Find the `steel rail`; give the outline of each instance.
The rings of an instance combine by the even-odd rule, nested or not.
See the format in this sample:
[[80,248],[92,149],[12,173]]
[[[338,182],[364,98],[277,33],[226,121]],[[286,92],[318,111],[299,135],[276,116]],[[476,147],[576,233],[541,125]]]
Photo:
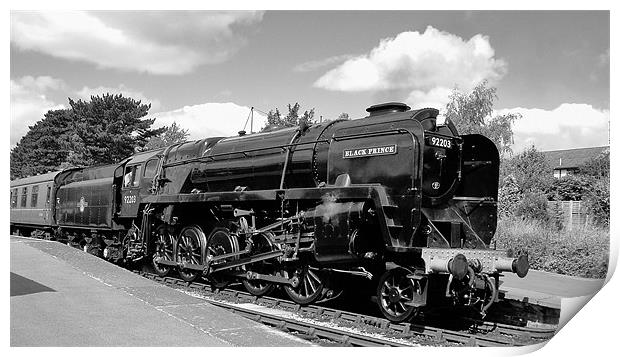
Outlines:
[[[548,328],[540,328],[522,327],[476,320],[471,321],[477,324],[476,331],[481,333],[490,332],[497,332],[500,336],[458,331],[426,325],[410,323],[393,323],[385,319],[381,318],[314,305],[302,306],[290,301],[267,296],[258,297],[243,291],[228,289],[217,290],[207,283],[194,282],[190,283],[174,277],[160,277],[155,274],[134,270],[134,272],[146,278],[175,287],[197,289],[209,295],[209,301],[215,304],[224,303],[213,300],[213,296],[239,303],[251,303],[264,305],[272,308],[298,312],[310,315],[323,316],[356,324],[371,326],[392,334],[398,338],[408,338],[423,337],[436,342],[446,342],[457,343],[469,346],[489,347],[506,346],[524,346],[529,344],[500,334],[522,337],[532,340],[532,344],[552,338],[556,329]],[[279,322],[285,324],[285,328],[290,322],[292,330],[303,333],[310,326],[293,326],[293,322],[298,323],[297,319],[289,322]],[[281,317],[266,316],[261,318],[269,325],[279,327],[272,319],[280,319]],[[255,316],[260,312],[251,310],[239,313]],[[324,338],[334,340],[328,336],[335,331],[327,331]],[[312,325],[317,333],[322,333],[317,325]],[[342,334],[348,333],[344,330],[337,329],[337,333]],[[352,337],[354,343],[365,343]],[[335,341],[342,343],[342,338]],[[410,345],[400,344],[406,346]]]
[[380,346],[401,347],[412,347],[413,345],[376,337],[361,334],[336,328],[311,323],[271,314],[267,312],[248,309],[232,304],[210,299],[207,300],[212,304],[221,307],[258,322],[290,332],[293,331],[316,338],[323,338],[343,344],[347,346],[374,347]]
[[[416,345],[404,343],[389,339],[366,335],[358,333],[304,321],[293,319],[283,316],[275,315],[265,311],[259,311],[242,307],[234,303],[229,303],[214,299],[217,294],[211,294],[211,297],[204,297],[208,302],[216,306],[221,307],[247,318],[282,330],[288,332],[294,332],[308,336],[315,339],[326,339],[346,346],[359,347],[411,347]],[[144,277],[173,286],[189,287],[198,288],[204,291],[211,290],[210,286],[206,284],[194,283],[189,284],[179,279],[167,277],[162,278],[154,274],[142,272],[138,273]]]

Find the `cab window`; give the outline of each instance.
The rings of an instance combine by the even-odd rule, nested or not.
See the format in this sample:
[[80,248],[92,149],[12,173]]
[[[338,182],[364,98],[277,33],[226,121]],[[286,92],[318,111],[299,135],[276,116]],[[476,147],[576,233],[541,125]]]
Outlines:
[[155,175],[158,163],[158,159],[153,159],[149,161],[148,161],[145,167],[144,173],[143,176],[145,179],[148,178],[153,178]]
[[135,166],[130,166],[125,168],[125,174],[123,180],[123,187],[135,187],[139,186],[139,177],[140,173],[141,165],[133,165]]

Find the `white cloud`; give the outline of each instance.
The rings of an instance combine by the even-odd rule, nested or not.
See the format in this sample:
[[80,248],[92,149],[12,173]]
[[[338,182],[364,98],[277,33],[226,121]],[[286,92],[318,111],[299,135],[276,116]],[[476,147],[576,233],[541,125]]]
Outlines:
[[414,105],[416,109],[428,107],[432,108],[436,108],[443,111],[446,105],[449,101],[449,96],[452,92],[452,88],[442,87],[436,87],[428,91],[417,90],[413,90],[409,95],[405,101]]
[[[484,79],[494,83],[506,74],[507,64],[501,59],[497,59],[487,36],[478,34],[467,40],[447,32],[438,30],[430,26],[422,33],[416,31],[402,32],[395,37],[381,40],[379,45],[366,54],[348,60],[339,66],[327,72],[313,84],[317,87],[331,90],[348,92],[365,91],[374,91],[385,97],[385,91],[395,100],[405,99],[425,103],[447,102],[447,95],[451,89],[457,86],[462,90],[467,91]],[[408,104],[419,107],[418,102]]]
[[48,98],[47,93],[51,90],[58,90],[65,87],[65,83],[61,80],[46,76],[33,77],[31,76],[26,76],[19,79],[10,81],[10,146],[13,147],[28,131],[30,126],[35,124],[38,120],[42,119],[45,113],[50,110],[55,110],[64,108],[64,106],[55,102]]
[[[243,130],[251,108],[230,103],[207,103],[189,106],[185,106],[179,109],[171,111],[156,113],[152,115],[156,120],[153,127],[169,126],[175,121],[181,128],[189,130],[191,140],[195,140],[215,136],[231,136],[238,135],[238,131]],[[253,127],[255,132],[265,126],[267,116],[254,112],[254,123]],[[245,130],[250,133],[250,123],[248,123]]]
[[89,101],[91,96],[100,96],[107,93],[112,94],[121,94],[125,97],[129,97],[142,102],[142,104],[151,104],[150,112],[158,111],[161,107],[161,102],[157,99],[153,98],[149,98],[143,94],[143,92],[128,88],[123,84],[121,84],[116,88],[100,86],[95,88],[84,87],[76,93],[79,98]]
[[552,110],[547,110],[535,108],[516,108],[504,109],[497,111],[498,115],[509,112],[522,114],[522,119],[516,121],[513,127],[514,139],[513,152],[517,153],[529,146],[534,145],[540,150],[554,150],[608,145],[608,137],[609,133],[608,126],[610,115],[608,110],[597,109],[587,104],[564,103]]
[[93,63],[102,68],[110,68],[158,74],[184,74],[192,71],[197,66],[225,61],[244,44],[244,39],[232,30],[240,25],[250,25],[262,19],[262,12],[187,12],[181,11],[170,13],[156,11],[148,12],[92,12],[68,11],[60,12],[48,11],[44,12],[16,11],[11,13],[11,40],[19,49],[37,51],[56,57]]
[[319,60],[308,61],[297,65],[293,68],[293,71],[298,72],[308,72],[317,70],[321,68],[339,63],[357,57],[353,55],[346,54],[344,55],[340,55],[334,56]]

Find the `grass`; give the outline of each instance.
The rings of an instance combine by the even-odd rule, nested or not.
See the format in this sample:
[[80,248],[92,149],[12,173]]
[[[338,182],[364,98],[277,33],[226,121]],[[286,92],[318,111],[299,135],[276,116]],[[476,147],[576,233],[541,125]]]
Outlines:
[[534,220],[523,220],[519,218],[499,220],[495,238],[497,242],[497,249],[512,249],[515,253],[522,252],[529,254],[530,267],[534,269],[568,275],[590,278],[605,278],[608,266],[610,234],[608,227],[583,227],[575,228],[571,231],[554,229]]

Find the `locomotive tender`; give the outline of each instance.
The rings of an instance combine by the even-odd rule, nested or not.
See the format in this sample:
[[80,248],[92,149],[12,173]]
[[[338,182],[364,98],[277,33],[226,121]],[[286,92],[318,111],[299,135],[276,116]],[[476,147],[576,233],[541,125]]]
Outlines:
[[[242,131],[237,137],[204,139],[137,154],[117,164],[98,167],[76,168],[11,182],[11,227],[37,235],[52,235],[114,262],[149,261],[160,276],[175,270],[187,282],[202,277],[219,287],[238,280],[254,295],[263,295],[280,285],[296,303],[307,304],[339,294],[339,277],[355,276],[374,283],[377,303],[382,314],[391,321],[405,321],[425,306],[449,304],[474,307],[483,315],[498,297],[499,277],[506,271],[525,277],[529,267],[527,256],[512,257],[510,252],[490,248],[496,228],[499,156],[494,143],[482,135],[459,135],[453,123],[437,124],[437,109],[412,110],[403,103],[387,103],[368,107],[368,117],[349,121],[334,121],[245,135]],[[27,205],[27,186],[48,185],[46,200],[39,199],[33,214],[47,213],[47,221],[29,221],[19,214]]]

